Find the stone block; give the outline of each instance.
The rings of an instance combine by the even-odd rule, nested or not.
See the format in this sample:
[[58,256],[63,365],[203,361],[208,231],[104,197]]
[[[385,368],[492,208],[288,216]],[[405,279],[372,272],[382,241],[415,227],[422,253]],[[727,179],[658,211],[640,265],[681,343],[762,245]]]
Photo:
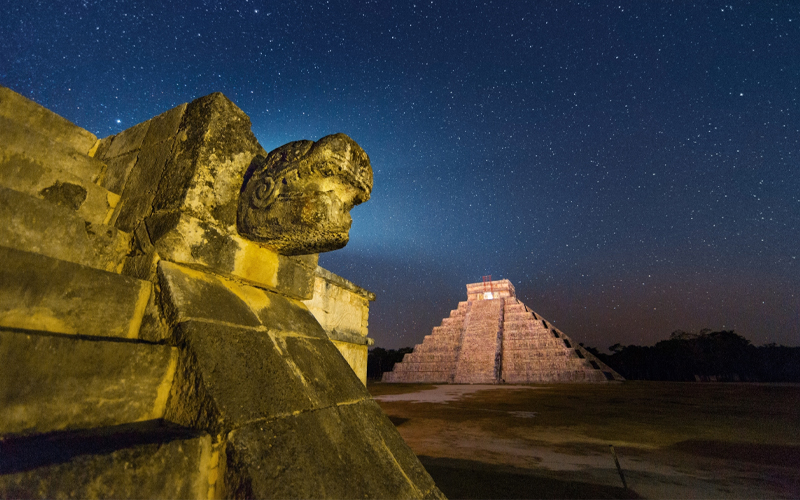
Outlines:
[[[154,430],[151,424],[144,429],[114,428],[82,433],[64,433],[38,438],[1,442],[0,447],[0,498],[73,498],[94,499],[117,498],[214,498],[213,469],[209,467],[215,457],[210,436],[204,435],[193,437],[184,431]],[[21,462],[29,467],[17,466]]]
[[122,194],[126,183],[131,171],[136,163],[138,157],[139,151],[137,150],[132,152],[105,160],[107,164],[106,174],[101,184],[105,189],[118,195]]
[[146,224],[149,237],[159,255],[165,260],[192,265],[199,265],[211,269],[216,273],[229,275],[261,287],[270,288],[290,297],[300,299],[310,299],[314,289],[314,271],[319,255],[298,256],[291,257],[280,255],[255,243],[234,235],[226,235],[215,226],[185,214],[177,212],[161,212],[147,219]]
[[152,283],[32,253],[0,246],[0,326],[58,333],[108,337],[137,338],[146,306],[152,294]]
[[0,166],[5,166],[14,158],[17,162],[21,158],[31,163],[35,163],[47,167],[55,167],[91,182],[97,182],[105,173],[106,165],[100,161],[88,156],[85,151],[77,151],[70,146],[56,141],[44,135],[35,129],[30,129],[13,120],[0,116],[0,143],[2,147],[0,151]]
[[10,155],[0,167],[0,185],[50,202],[74,211],[87,221],[98,224],[107,224],[110,220],[114,209],[119,200],[119,196],[110,192],[87,179],[81,178],[69,172],[34,162],[29,158],[19,155]]
[[284,355],[267,332],[250,328],[200,321],[187,321],[178,326],[176,335],[181,348],[181,357],[168,405],[167,420],[186,426],[205,430],[213,434],[253,422],[309,410],[314,407],[305,384],[292,367],[287,363]]
[[257,327],[263,326],[259,319],[251,309],[246,300],[239,291],[237,284],[206,272],[192,269],[162,260],[158,264],[159,281],[163,295],[162,302],[167,320],[173,325],[193,319],[213,320],[242,326]]
[[141,146],[145,148],[155,144],[173,139],[177,134],[180,126],[183,119],[187,104],[183,103],[149,120],[150,124],[146,135]]
[[111,158],[135,151],[141,149],[143,141],[148,131],[151,121],[148,121],[140,123],[119,133],[114,136],[108,149],[104,154],[104,158]]
[[129,175],[120,200],[116,225],[120,229],[127,232],[133,231],[152,211],[152,204],[167,163],[172,160],[172,141],[166,141],[161,143],[154,144],[139,152],[138,158]]
[[331,339],[332,343],[339,351],[350,367],[362,383],[366,386],[368,351],[368,346],[355,344],[348,342],[343,342]]
[[336,340],[353,342],[359,337],[365,338],[368,332],[367,327],[367,322],[369,307],[369,301],[375,299],[375,295],[320,267],[315,269],[314,294],[313,298],[304,302],[332,339],[339,334],[351,338],[336,338]]
[[328,339],[313,339],[301,337],[274,334],[273,337],[285,355],[287,362],[301,379],[315,407],[326,407],[338,404],[350,403],[369,398],[369,393],[334,345]]
[[168,210],[178,210],[186,212],[203,221],[214,223],[228,234],[233,234],[236,226],[236,216],[239,194],[245,171],[257,154],[266,154],[251,131],[249,117],[221,93],[214,93],[191,102],[186,107],[176,143],[173,160],[159,185],[157,195],[154,200],[154,211]]
[[268,422],[254,423],[229,433],[227,448],[228,460],[225,478],[228,494],[233,497],[252,498],[422,498],[429,494],[443,498],[418,460],[403,442],[396,430],[372,400],[359,403],[298,414]]
[[177,362],[177,349],[167,346],[142,343],[98,340],[65,336],[40,334],[2,329],[0,335],[0,384],[0,432],[3,436],[39,434],[66,429],[77,429],[115,425],[159,418],[163,417]]
[[0,86],[0,117],[12,120],[21,127],[36,131],[52,140],[79,152],[85,154],[92,148],[98,138],[88,131],[77,126],[60,116],[6,87]]
[[4,246],[40,254],[59,259],[109,271],[121,270],[125,256],[129,251],[130,235],[109,226],[89,223],[73,211],[54,204],[4,187],[0,187],[0,239]]

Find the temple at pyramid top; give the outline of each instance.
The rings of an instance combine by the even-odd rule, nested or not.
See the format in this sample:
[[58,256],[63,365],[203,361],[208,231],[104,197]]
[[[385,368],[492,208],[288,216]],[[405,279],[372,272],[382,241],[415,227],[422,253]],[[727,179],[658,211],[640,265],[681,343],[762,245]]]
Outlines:
[[457,308],[419,344],[390,372],[384,373],[383,382],[430,383],[538,383],[561,382],[601,382],[625,379],[516,298],[515,289],[508,279],[467,284],[467,301],[459,303]]
[[468,301],[505,298],[516,298],[515,289],[508,279],[494,281],[485,281],[478,283],[467,284],[467,291]]

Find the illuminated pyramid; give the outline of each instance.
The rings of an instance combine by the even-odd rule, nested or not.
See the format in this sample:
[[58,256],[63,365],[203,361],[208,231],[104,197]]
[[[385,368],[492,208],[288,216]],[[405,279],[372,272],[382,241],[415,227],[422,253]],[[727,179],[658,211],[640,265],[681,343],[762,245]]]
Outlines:
[[383,382],[412,383],[444,383],[467,384],[576,382],[601,382],[625,379],[526,306],[516,298],[514,288],[509,280],[488,281],[467,285],[467,301],[459,303],[457,309],[437,327],[400,362],[395,365],[393,371],[384,373]]

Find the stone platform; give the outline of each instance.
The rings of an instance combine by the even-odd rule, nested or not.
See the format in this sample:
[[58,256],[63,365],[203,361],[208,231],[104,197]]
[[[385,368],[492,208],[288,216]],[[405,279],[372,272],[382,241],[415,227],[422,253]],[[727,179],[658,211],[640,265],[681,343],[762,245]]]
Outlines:
[[[252,133],[248,116],[219,92],[177,107],[103,140],[7,88],[0,88],[0,498],[443,498],[428,474],[364,387],[361,366],[366,359],[368,305],[375,295],[317,266],[318,253],[344,246],[348,233],[335,230],[350,207],[368,199],[372,183],[370,162],[356,142],[342,134],[287,144],[276,154],[265,152]],[[298,213],[309,208],[317,232],[305,231]]]
[[401,383],[440,383],[473,384],[574,382],[602,382],[625,379],[516,298],[514,287],[508,279],[467,284],[467,301],[459,303],[457,308],[419,344],[390,372],[383,373],[383,381]]

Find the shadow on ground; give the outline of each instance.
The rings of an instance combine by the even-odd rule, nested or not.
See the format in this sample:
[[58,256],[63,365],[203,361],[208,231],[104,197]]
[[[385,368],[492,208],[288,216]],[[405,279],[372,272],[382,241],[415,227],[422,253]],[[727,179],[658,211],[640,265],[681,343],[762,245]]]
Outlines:
[[596,484],[547,478],[531,474],[529,470],[508,466],[495,465],[469,460],[419,456],[419,458],[441,491],[451,500],[464,499],[636,499],[641,497],[632,490],[622,488]]

